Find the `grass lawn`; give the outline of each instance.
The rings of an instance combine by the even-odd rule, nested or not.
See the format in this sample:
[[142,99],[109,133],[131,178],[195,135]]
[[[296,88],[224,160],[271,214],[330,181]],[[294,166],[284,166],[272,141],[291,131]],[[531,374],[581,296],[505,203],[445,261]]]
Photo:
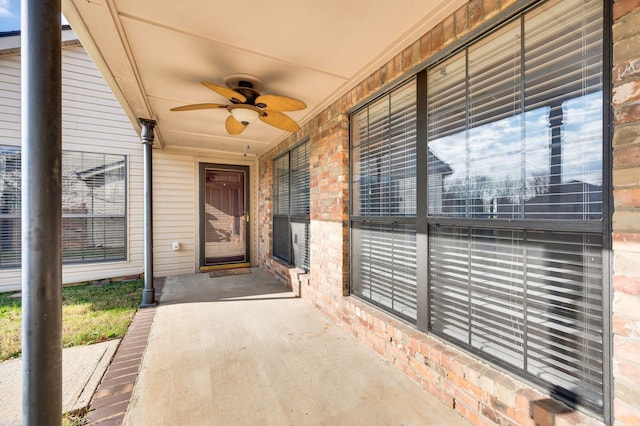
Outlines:
[[[62,346],[67,347],[90,344],[123,337],[141,301],[141,291],[144,285],[142,280],[126,282],[117,282],[100,285],[88,284],[77,286],[63,287],[62,292],[63,303]],[[21,324],[22,318],[21,299],[9,297],[15,293],[0,293],[0,361],[20,356],[21,352]]]

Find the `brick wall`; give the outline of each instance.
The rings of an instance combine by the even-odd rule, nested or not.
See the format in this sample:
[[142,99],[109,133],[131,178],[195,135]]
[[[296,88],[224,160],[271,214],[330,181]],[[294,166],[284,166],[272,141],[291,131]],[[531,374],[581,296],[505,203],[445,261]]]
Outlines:
[[613,337],[614,411],[617,425],[640,425],[640,347],[640,186],[640,1],[620,0],[613,4],[613,95],[612,100],[614,112],[613,163],[614,206],[612,243],[614,252],[613,267]]
[[[304,126],[299,133],[293,135],[260,159],[260,265],[274,274],[371,348],[473,424],[539,425],[596,425],[601,423],[581,413],[570,410],[537,390],[434,337],[426,335],[396,319],[354,298],[344,296],[348,290],[348,118],[346,112],[353,106],[402,78],[414,67],[515,4],[516,0],[472,0],[398,54]],[[637,260],[640,246],[640,0],[620,0],[614,3],[614,100],[615,121],[613,171],[615,212],[613,222],[614,273],[613,327],[614,331],[615,423],[619,425],[640,424],[640,391],[633,384],[640,381],[640,264]],[[311,139],[311,260],[310,275],[291,269],[271,258],[271,225],[272,159],[307,135]]]

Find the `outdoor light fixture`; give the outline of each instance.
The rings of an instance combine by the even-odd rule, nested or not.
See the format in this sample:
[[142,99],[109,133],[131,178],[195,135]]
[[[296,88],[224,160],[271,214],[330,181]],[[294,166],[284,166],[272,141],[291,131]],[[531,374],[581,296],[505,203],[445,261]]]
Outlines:
[[249,108],[239,106],[234,108],[229,108],[232,116],[239,122],[246,126],[254,121],[258,118],[260,114],[257,110]]

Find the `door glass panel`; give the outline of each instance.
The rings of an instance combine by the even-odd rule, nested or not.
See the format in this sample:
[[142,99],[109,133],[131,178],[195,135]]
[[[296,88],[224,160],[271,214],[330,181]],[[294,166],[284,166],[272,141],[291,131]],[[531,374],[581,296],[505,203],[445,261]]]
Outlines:
[[228,170],[212,168],[206,168],[204,175],[204,265],[211,265],[228,263],[243,262],[247,261],[246,244],[245,190],[246,174],[244,170]]

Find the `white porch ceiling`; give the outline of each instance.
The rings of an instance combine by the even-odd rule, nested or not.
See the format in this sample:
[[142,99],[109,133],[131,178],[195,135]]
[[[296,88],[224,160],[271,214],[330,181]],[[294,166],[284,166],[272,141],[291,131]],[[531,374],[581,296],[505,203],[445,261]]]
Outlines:
[[250,145],[249,154],[260,155],[276,143],[287,137],[288,133],[258,121],[249,125],[241,135],[229,136],[223,125],[228,114],[226,110],[171,112],[169,108],[194,103],[228,103],[224,98],[201,85],[201,80],[222,84],[226,76],[236,73],[254,74],[267,84],[261,94],[276,94],[300,99],[309,106],[305,110],[286,113],[302,125],[463,4],[464,0],[447,1],[387,0],[276,0],[269,2],[250,0],[219,1],[203,0],[178,1],[172,0],[63,0],[64,15],[100,69],[133,122],[137,117],[157,119],[159,144],[169,148],[197,150],[214,150],[223,153],[242,153],[246,145]]

